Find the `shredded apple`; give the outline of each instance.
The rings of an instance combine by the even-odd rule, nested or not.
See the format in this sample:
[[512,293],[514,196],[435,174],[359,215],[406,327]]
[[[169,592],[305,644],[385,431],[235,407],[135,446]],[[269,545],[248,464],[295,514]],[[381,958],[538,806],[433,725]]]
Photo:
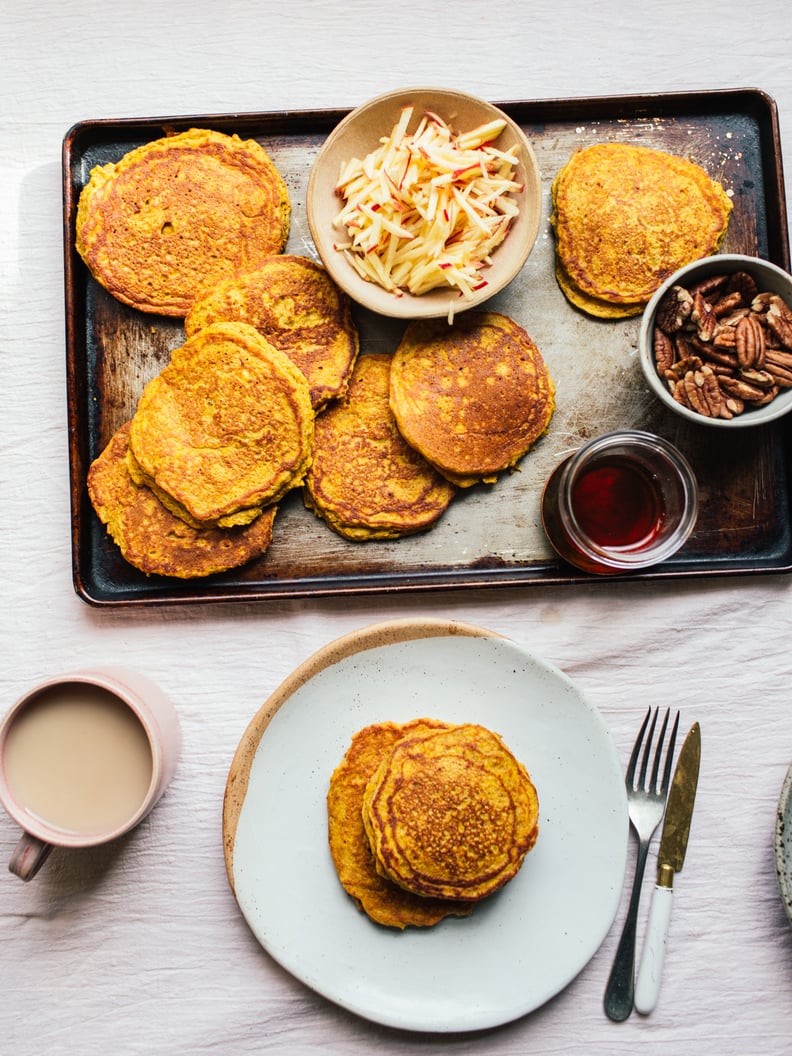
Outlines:
[[362,278],[376,283],[398,296],[405,290],[416,296],[441,286],[456,287],[465,299],[487,284],[481,272],[491,261],[491,252],[503,241],[519,208],[511,194],[523,188],[513,177],[518,158],[516,145],[503,152],[493,145],[507,123],[499,118],[456,136],[440,117],[427,110],[413,133],[407,131],[414,108],[405,106],[389,137],[380,139],[380,146],[362,160],[354,159],[342,165],[336,189],[345,204],[334,220],[334,227],[345,230],[348,240],[336,242],[335,248],[345,253]]

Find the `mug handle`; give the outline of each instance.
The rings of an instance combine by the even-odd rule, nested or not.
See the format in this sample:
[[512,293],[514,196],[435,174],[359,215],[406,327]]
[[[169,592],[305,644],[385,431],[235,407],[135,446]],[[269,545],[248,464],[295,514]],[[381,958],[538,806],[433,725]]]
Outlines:
[[28,833],[23,833],[14,850],[9,861],[8,870],[26,882],[34,877],[46,860],[53,849],[53,845],[40,840],[36,837]]

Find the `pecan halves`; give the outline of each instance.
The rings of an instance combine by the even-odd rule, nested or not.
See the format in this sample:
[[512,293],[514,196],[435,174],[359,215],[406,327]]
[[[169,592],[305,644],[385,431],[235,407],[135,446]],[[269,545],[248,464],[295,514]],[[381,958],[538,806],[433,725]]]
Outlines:
[[769,300],[766,317],[768,329],[773,333],[781,344],[788,349],[792,349],[792,311],[779,295],[773,295]]
[[725,294],[712,304],[713,311],[717,319],[721,319],[727,316],[734,311],[743,307],[744,303],[742,295],[737,289]]
[[659,373],[663,374],[672,367],[676,359],[676,346],[670,337],[660,328],[656,326],[653,336],[653,345],[655,362]]
[[763,401],[767,394],[768,390],[737,377],[722,376],[718,379],[721,389],[729,396],[733,396],[746,402],[753,403]]
[[779,295],[771,291],[760,291],[753,276],[746,270],[728,274],[716,274],[686,288],[678,284],[670,288],[659,303],[652,338],[656,367],[676,402],[703,416],[728,419],[771,402],[782,389],[792,389],[792,307]]
[[690,316],[691,322],[696,324],[696,334],[700,340],[706,342],[711,340],[715,332],[718,320],[710,303],[704,297],[701,292],[694,294],[692,311]]
[[673,286],[664,296],[658,306],[655,320],[658,327],[667,334],[673,334],[680,330],[690,316],[693,306],[693,298],[687,290],[680,286]]
[[743,369],[755,367],[761,369],[764,364],[766,351],[765,342],[765,330],[755,315],[748,315],[740,320],[735,329],[735,349],[739,366]]
[[731,292],[736,292],[740,294],[743,304],[750,305],[752,301],[758,294],[758,287],[756,282],[752,275],[745,271],[736,271],[729,278],[727,289]]
[[689,291],[695,299],[696,294],[700,294],[705,297],[709,298],[717,295],[728,282],[730,277],[729,274],[718,274],[708,277],[689,287]]
[[774,350],[768,350],[765,363],[765,369],[773,378],[775,383],[782,387],[787,388],[792,387],[792,353]]

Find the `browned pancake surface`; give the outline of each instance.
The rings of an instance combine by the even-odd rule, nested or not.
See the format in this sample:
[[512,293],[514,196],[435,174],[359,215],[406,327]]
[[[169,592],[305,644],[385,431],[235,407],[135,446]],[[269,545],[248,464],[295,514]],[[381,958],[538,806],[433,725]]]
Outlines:
[[355,366],[346,396],[317,416],[312,464],[307,474],[304,491],[304,502],[342,536],[355,540],[396,538],[429,528],[439,519],[453,498],[454,487],[403,439],[390,408],[389,397],[391,355],[373,353],[360,356]]
[[557,277],[562,290],[572,302],[590,314],[608,317],[636,314],[668,276],[687,263],[718,251],[726,232],[733,204],[719,183],[692,161],[648,147],[622,143],[601,143],[577,151],[555,176],[552,188],[552,223],[556,237]]
[[149,488],[137,486],[130,477],[126,467],[129,426],[127,422],[114,435],[104,450],[92,464],[88,474],[88,491],[93,506],[127,562],[145,573],[182,578],[202,577],[237,567],[264,553],[270,544],[276,508],[266,509],[251,525],[239,528],[192,528],[167,510]]
[[538,835],[538,797],[525,767],[516,759],[498,735],[477,724],[461,724],[439,729],[410,732],[398,739],[367,784],[363,801],[363,824],[380,873],[412,893],[427,897],[477,901],[495,892],[516,875]]
[[345,392],[359,348],[358,332],[353,320],[348,296],[338,288],[324,268],[308,258],[286,254],[271,256],[254,270],[225,281],[210,290],[195,303],[185,319],[185,329],[188,336],[212,323],[224,321],[246,322],[253,326],[274,346],[287,354],[308,380],[314,408],[322,407]]
[[290,221],[290,203],[286,185],[265,150],[257,142],[204,129],[194,129],[141,145],[118,161],[94,168],[79,200],[76,224],[76,247],[94,277],[118,300],[144,311],[169,316],[184,317],[201,289],[252,267],[285,247]]
[[450,326],[443,320],[410,323],[392,360],[390,404],[403,437],[448,479],[461,486],[492,480],[501,472],[514,466],[546,430],[554,409],[554,385],[538,348],[524,329],[500,313],[468,311]]
[[239,510],[243,521],[249,519],[248,510],[277,502],[290,488],[300,485],[310,460],[314,418],[307,381],[286,355],[269,344],[253,327],[242,323],[216,323],[200,331],[173,352],[168,366],[146,385],[130,427],[130,448],[143,475],[160,492],[175,499],[174,511],[183,506],[194,521],[228,525]]
[[377,871],[363,826],[362,805],[366,784],[384,756],[401,737],[417,731],[444,728],[444,724],[428,719],[418,719],[404,725],[388,722],[370,725],[356,733],[343,759],[332,776],[328,793],[328,829],[330,850],[342,885],[358,906],[376,923],[402,929],[409,925],[421,927],[434,925],[448,915],[465,915],[470,912],[470,906],[452,901],[420,897],[409,893],[380,875]]

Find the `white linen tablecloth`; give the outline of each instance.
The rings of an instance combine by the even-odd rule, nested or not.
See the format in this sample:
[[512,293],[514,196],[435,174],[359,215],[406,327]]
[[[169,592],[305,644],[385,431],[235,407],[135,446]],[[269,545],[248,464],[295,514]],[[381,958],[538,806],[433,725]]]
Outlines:
[[[695,1053],[699,1056],[777,1056],[792,1053],[792,932],[784,915],[774,871],[773,836],[777,798],[792,755],[790,579],[779,576],[353,598],[125,611],[91,609],[72,590],[64,358],[60,148],[68,127],[82,119],[347,107],[399,85],[436,84],[462,88],[491,99],[535,99],[744,87],[762,88],[778,102],[786,163],[792,147],[792,38],[786,2],[772,0],[754,9],[732,0],[643,4],[426,2],[260,2],[43,0],[33,5],[5,3],[0,49],[0,356],[0,480],[2,488],[2,711],[34,680],[87,663],[111,660],[144,670],[171,694],[181,714],[185,742],[180,769],[160,806],[133,834],[107,849],[54,855],[30,885],[0,874],[0,1053],[8,1056],[130,1054],[251,1056],[265,1052],[558,1054]],[[377,1027],[322,1000],[276,965],[251,937],[225,879],[220,826],[224,784],[236,745],[256,709],[291,670],[329,640],[370,623],[401,616],[451,617],[491,628],[542,655],[578,682],[606,718],[625,762],[647,703],[681,707],[684,725],[702,723],[702,772],[688,858],[679,880],[660,1004],[651,1016],[613,1025],[602,1013],[602,996],[627,904],[627,883],[615,924],[599,952],[566,990],[532,1015],[482,1034],[432,1037]],[[0,818],[0,859],[9,857],[18,834],[4,813]],[[586,898],[586,862],[580,861],[580,898]],[[645,919],[653,869],[649,864],[642,914]]]

